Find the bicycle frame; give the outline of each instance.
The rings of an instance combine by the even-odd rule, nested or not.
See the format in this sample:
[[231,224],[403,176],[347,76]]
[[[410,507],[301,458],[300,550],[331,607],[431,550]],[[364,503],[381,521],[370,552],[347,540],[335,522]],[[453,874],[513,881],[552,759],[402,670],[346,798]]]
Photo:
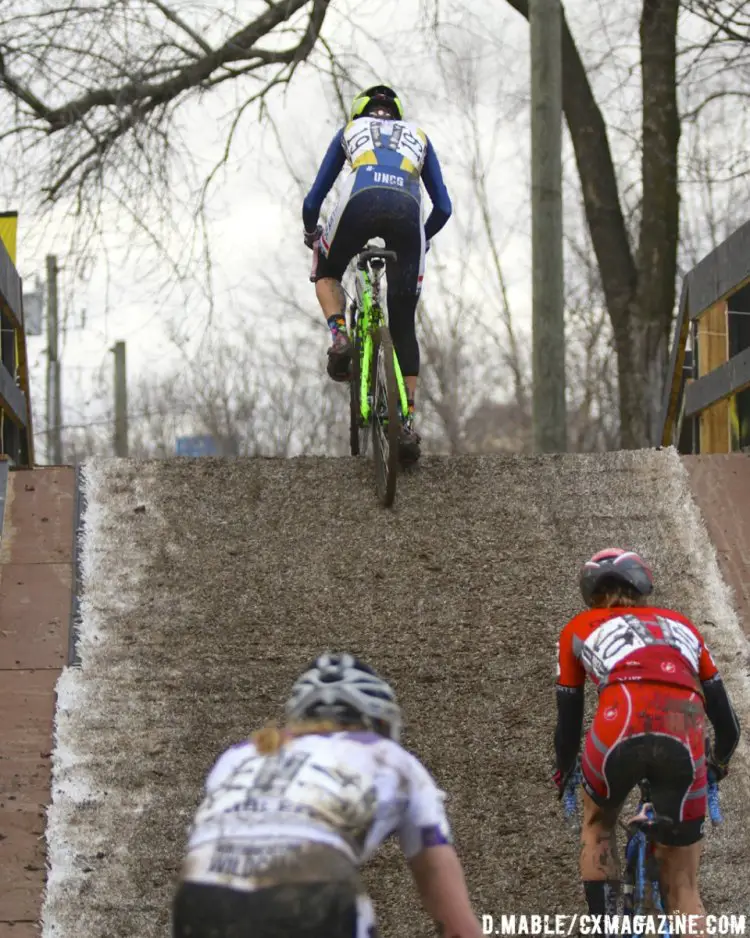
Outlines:
[[[366,265],[357,265],[355,273],[356,301],[358,312],[354,326],[361,337],[361,364],[359,377],[360,383],[359,395],[361,416],[364,425],[368,425],[371,417],[370,385],[373,354],[373,333],[384,321],[380,298],[381,274],[383,263],[376,258],[369,262],[372,270]],[[408,415],[408,401],[406,388],[398,358],[394,350],[394,363],[402,415]]]
[[[651,803],[647,801],[648,795],[642,784],[637,814],[629,821],[635,828],[630,835],[625,848],[626,868],[635,867],[635,875],[631,891],[624,894],[625,914],[640,914],[645,911],[641,906],[646,892],[648,860],[654,852],[654,843],[649,834],[649,830],[658,820]],[[650,882],[652,898],[658,912],[663,914],[664,908],[658,878]],[[664,933],[669,938],[670,933],[668,926]]]
[[[641,905],[646,892],[648,860],[655,846],[648,833],[648,828],[659,821],[649,800],[648,783],[641,783],[637,814],[630,822],[634,827],[629,833],[625,848],[626,870],[635,864],[635,876],[632,884],[627,882],[627,878],[623,876],[623,913],[631,915],[643,912]],[[582,780],[580,757],[569,776],[561,796],[566,816],[571,821],[575,819],[577,808],[577,790]],[[712,825],[716,826],[723,821],[720,805],[718,782],[713,774],[709,770],[708,779],[707,804]],[[659,912],[664,912],[659,880],[651,882],[652,894]],[[669,938],[670,934],[668,929],[665,933]],[[621,822],[626,829],[630,826]]]

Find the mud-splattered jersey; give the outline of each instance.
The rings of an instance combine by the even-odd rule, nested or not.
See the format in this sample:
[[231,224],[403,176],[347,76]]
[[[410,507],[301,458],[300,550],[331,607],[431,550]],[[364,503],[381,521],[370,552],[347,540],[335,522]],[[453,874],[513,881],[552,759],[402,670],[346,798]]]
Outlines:
[[563,687],[583,687],[587,673],[600,690],[609,683],[627,681],[648,681],[685,687],[702,694],[701,683],[717,675],[717,668],[701,634],[688,618],[673,610],[651,607],[629,607],[610,609],[589,609],[575,616],[562,630],[558,644],[557,685]]
[[206,780],[205,797],[196,814],[189,834],[188,851],[225,839],[263,844],[311,842],[333,846],[343,852],[356,866],[365,862],[389,835],[396,834],[406,858],[412,858],[424,848],[451,842],[451,833],[443,803],[445,797],[423,765],[399,745],[375,733],[361,731],[305,736],[292,740],[274,755],[261,755],[249,741],[228,749],[217,761]]

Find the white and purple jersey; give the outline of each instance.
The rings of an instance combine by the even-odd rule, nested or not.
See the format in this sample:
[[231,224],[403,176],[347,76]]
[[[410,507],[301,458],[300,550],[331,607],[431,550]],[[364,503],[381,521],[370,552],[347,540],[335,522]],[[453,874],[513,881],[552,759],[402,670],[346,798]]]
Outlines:
[[330,846],[342,852],[356,867],[366,862],[389,835],[396,834],[407,860],[426,847],[451,843],[451,832],[444,808],[444,794],[419,760],[393,741],[368,731],[342,731],[329,734],[308,734],[290,741],[276,753],[262,756],[250,741],[234,746],[221,755],[207,777],[204,800],[199,807],[189,833],[188,854],[222,840],[268,845],[316,843]]

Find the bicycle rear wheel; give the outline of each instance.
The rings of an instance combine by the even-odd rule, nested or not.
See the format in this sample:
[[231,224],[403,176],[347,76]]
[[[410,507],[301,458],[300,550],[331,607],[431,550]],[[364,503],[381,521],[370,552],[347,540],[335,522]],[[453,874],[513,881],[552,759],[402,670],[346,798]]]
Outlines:
[[382,504],[387,507],[391,505],[395,497],[396,485],[399,463],[399,444],[400,428],[398,387],[395,372],[393,346],[391,337],[387,327],[381,326],[376,332],[374,338],[373,369],[373,411],[371,421],[377,492]]

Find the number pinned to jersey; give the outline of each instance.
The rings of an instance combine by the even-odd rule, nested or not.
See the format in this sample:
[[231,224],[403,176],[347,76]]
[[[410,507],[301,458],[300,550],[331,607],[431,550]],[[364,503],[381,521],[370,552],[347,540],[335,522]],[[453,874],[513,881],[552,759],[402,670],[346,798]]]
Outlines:
[[410,172],[417,175],[421,172],[427,154],[427,139],[423,132],[416,126],[403,121],[384,121],[365,117],[355,119],[343,131],[343,146],[347,157],[353,168],[368,164],[382,165],[403,167],[404,161],[408,162]]

